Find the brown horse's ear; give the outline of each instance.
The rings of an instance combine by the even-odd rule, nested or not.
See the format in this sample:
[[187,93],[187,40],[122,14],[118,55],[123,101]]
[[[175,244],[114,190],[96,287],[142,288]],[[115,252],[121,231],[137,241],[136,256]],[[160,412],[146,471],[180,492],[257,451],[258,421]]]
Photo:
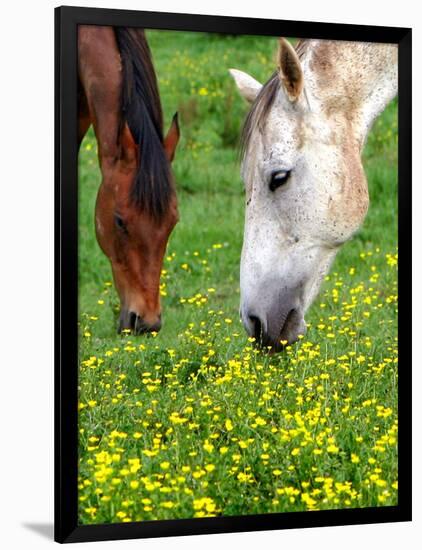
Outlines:
[[178,122],[178,115],[177,111],[173,117],[171,125],[167,134],[164,140],[164,148],[169,162],[173,161],[175,155],[175,151],[180,137],[180,130]]
[[290,43],[285,38],[280,38],[279,47],[278,58],[279,76],[286,90],[288,96],[291,101],[296,101],[299,97],[303,89],[304,79],[301,64],[298,55]]

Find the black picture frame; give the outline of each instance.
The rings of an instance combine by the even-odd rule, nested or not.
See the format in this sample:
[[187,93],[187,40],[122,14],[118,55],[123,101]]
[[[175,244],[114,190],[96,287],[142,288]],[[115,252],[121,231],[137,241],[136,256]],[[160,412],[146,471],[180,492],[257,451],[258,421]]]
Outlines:
[[[372,26],[242,18],[72,7],[60,7],[55,10],[55,375],[55,540],[61,543],[245,531],[406,521],[411,520],[411,40],[411,29]],[[77,312],[78,304],[77,114],[77,28],[79,24],[130,26],[158,29],[350,40],[374,42],[397,43],[399,48],[399,150],[399,373],[399,489],[397,506],[325,511],[280,513],[256,515],[93,525],[78,525],[78,494],[77,483],[78,451],[78,360]]]

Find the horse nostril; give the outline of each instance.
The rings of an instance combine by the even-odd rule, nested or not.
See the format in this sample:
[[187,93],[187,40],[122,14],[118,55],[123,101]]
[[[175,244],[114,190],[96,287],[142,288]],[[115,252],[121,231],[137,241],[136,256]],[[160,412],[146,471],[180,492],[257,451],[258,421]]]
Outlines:
[[263,332],[262,328],[262,324],[259,318],[253,315],[249,315],[249,320],[252,326],[252,333],[253,337],[257,340],[261,340],[262,338],[262,332]]
[[132,312],[130,312],[129,315],[129,326],[130,330],[134,330],[136,327],[138,317],[136,313]]

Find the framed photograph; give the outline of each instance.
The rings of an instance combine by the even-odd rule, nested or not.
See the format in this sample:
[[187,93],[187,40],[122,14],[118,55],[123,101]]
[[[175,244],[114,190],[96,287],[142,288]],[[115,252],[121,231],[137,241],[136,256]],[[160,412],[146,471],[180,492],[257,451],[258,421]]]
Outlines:
[[56,259],[55,540],[71,542],[411,520],[411,217],[411,29],[66,7],[56,8]]

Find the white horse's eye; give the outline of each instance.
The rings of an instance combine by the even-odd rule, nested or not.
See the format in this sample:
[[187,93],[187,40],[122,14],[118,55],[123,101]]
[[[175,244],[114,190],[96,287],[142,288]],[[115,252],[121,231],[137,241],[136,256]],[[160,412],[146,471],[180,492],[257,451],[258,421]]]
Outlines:
[[276,171],[271,174],[271,178],[269,186],[270,190],[273,192],[279,187],[283,185],[288,181],[291,171]]

